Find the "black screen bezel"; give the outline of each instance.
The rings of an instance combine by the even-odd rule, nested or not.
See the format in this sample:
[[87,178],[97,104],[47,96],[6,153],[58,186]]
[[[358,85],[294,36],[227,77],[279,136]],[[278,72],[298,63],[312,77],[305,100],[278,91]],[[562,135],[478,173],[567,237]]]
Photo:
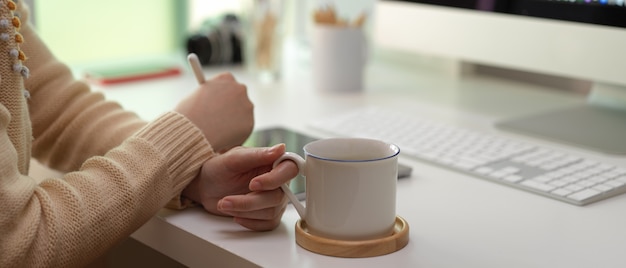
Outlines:
[[616,27],[626,28],[626,6],[606,5],[601,4],[569,2],[563,1],[531,0],[494,0],[491,6],[479,6],[479,0],[467,1],[469,0],[391,0],[397,1],[427,4],[482,11],[534,17],[567,21]]

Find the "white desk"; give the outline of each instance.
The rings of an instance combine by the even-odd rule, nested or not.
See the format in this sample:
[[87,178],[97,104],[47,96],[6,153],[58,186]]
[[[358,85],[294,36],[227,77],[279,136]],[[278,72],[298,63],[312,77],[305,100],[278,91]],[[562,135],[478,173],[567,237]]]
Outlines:
[[[527,267],[626,267],[626,260],[623,256],[626,244],[626,194],[583,207],[575,206],[426,164],[401,156],[400,161],[414,166],[413,176],[398,182],[397,212],[410,223],[410,242],[404,249],[392,254],[372,258],[350,259],[322,256],[300,248],[295,242],[294,225],[298,218],[296,211],[289,205],[279,228],[270,232],[251,232],[235,224],[228,218],[212,216],[199,209],[179,211],[164,210],[134,234],[134,238],[188,266],[197,267],[243,267],[256,265],[266,267]],[[270,85],[262,85],[240,68],[219,68],[205,70],[208,77],[222,70],[231,70],[242,83],[248,84],[249,94],[255,104],[256,128],[277,125],[282,125],[323,137],[323,133],[315,132],[308,127],[307,122],[361,107],[372,105],[418,113],[436,119],[486,131],[495,131],[492,126],[494,120],[541,110],[582,103],[584,96],[551,90],[531,85],[481,77],[471,77],[457,80],[426,70],[406,68],[374,60],[368,71],[367,89],[362,93],[342,94],[316,91],[312,88],[306,60],[295,58],[280,82]],[[178,78],[149,81],[104,89],[107,96],[138,112],[141,117],[151,119],[168,110],[196,85],[190,72]],[[613,158],[538,140],[533,141],[590,156],[615,164],[626,165],[626,158]],[[505,135],[531,140],[527,137],[500,132]]]

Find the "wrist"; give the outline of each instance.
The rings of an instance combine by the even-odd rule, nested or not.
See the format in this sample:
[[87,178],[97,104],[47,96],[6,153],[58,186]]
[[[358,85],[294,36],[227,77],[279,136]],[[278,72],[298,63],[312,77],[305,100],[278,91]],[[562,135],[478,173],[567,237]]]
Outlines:
[[[219,198],[212,198],[202,194],[202,170],[200,169],[195,177],[182,191],[181,196],[190,200],[194,203],[199,204],[207,211],[212,214],[225,216],[227,215],[219,211],[217,207],[217,203],[219,202]],[[206,188],[206,184],[204,187]]]
[[196,203],[201,203],[200,186],[199,188],[200,179],[200,175],[202,170],[201,167],[195,177],[191,181],[183,190],[181,194],[184,197],[191,200]]

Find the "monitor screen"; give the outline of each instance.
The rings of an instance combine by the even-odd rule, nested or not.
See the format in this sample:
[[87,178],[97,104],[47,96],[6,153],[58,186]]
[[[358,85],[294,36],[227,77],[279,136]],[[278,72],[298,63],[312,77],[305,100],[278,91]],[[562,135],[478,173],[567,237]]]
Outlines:
[[389,1],[378,1],[374,37],[380,47],[436,55],[466,62],[585,80],[595,82],[605,82],[626,86],[626,76],[622,73],[626,66],[626,0],[606,0],[606,4],[598,0],[401,0]]
[[453,70],[463,70],[453,65],[467,63],[560,77],[566,79],[587,81],[592,88],[587,104],[550,112],[541,112],[518,118],[504,118],[495,126],[505,129],[575,145],[605,153],[626,155],[626,146],[616,146],[623,144],[626,136],[626,69],[626,2],[622,0],[390,0],[378,2],[374,35],[378,48],[401,51],[449,59]]
[[402,1],[438,5],[453,7],[518,15],[571,21],[621,27],[626,27],[626,0],[404,0]]

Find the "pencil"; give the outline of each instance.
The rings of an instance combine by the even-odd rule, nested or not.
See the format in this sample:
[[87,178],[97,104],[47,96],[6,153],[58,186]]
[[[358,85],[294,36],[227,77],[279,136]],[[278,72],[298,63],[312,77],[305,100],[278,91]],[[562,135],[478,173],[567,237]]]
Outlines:
[[202,84],[205,82],[205,78],[198,58],[196,54],[194,53],[190,53],[187,58],[190,65],[198,82],[198,84]]

